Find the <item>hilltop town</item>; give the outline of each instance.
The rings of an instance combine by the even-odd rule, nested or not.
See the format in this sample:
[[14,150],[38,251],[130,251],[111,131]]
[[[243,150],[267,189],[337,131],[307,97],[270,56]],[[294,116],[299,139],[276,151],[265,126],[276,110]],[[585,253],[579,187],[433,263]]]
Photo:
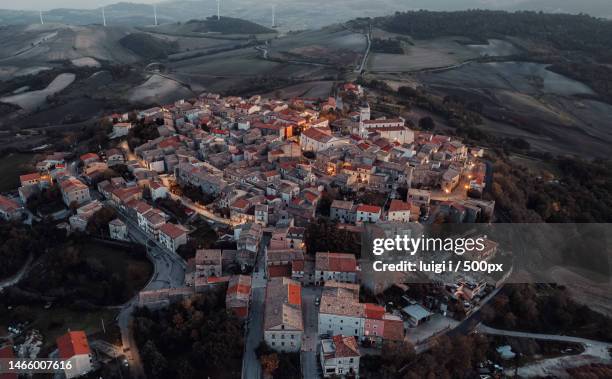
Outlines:
[[[429,133],[412,120],[376,112],[368,104],[367,89],[356,83],[339,83],[327,99],[294,98],[290,100],[230,97],[205,92],[200,96],[129,113],[108,115],[101,123],[108,135],[107,147],[81,153],[49,151],[36,164],[36,171],[21,176],[17,196],[0,196],[0,215],[4,220],[31,225],[46,219],[58,230],[82,239],[90,238],[125,247],[140,245],[154,269],[150,279],[128,300],[121,303],[116,319],[120,334],[119,346],[109,347],[84,331],[72,331],[57,338],[57,356],[77,362],[78,371],[66,371],[66,377],[80,376],[105,366],[104,354],[117,359],[133,377],[156,376],[155,354],[143,335],[155,338],[152,325],[162,323],[166,314],[177,325],[187,321],[179,314],[216,311],[199,303],[205,300],[218,306],[241,331],[243,351],[237,353],[242,362],[228,371],[227,377],[252,378],[269,375],[280,365],[293,368],[305,378],[338,376],[359,377],[366,357],[427,352],[437,336],[459,332],[468,334],[480,318],[479,310],[499,292],[504,280],[492,281],[457,275],[446,276],[434,285],[407,284],[406,276],[394,276],[380,284],[366,274],[362,238],[365,228],[377,227],[404,231],[412,226],[492,222],[496,203],[485,196],[492,174],[483,147],[469,146],[454,136]],[[480,373],[494,375],[504,368],[483,358]],[[484,259],[493,259],[497,253],[497,244],[490,240]],[[13,354],[14,349],[4,347],[3,354]],[[18,326],[13,332],[16,341],[21,330]]]

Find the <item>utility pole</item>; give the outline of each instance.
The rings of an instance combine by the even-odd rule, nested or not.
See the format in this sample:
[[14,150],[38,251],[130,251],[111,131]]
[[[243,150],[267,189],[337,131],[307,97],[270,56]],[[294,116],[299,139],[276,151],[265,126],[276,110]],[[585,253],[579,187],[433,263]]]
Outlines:
[[102,7],[102,14],[103,22],[103,26],[106,27],[105,9],[105,7]]
[[41,25],[44,25],[43,14],[42,15],[42,10],[40,10],[39,13]]

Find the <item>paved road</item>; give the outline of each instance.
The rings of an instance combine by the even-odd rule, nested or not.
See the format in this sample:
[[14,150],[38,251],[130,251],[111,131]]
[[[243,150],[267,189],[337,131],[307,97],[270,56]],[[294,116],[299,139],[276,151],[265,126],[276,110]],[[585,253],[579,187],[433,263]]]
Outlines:
[[[479,332],[492,335],[496,335],[552,341],[579,343],[583,345],[585,349],[584,352],[578,355],[567,355],[533,362],[518,368],[518,375],[522,377],[568,377],[566,369],[569,368],[582,366],[594,363],[610,363],[612,359],[610,355],[610,349],[612,349],[612,343],[603,342],[576,337],[523,332],[495,329],[481,324],[476,328]],[[514,375],[514,368],[506,370],[508,375]]]
[[318,323],[318,308],[315,304],[315,298],[321,296],[322,291],[322,287],[304,287],[302,290],[302,308],[304,324],[304,334],[302,342],[301,357],[302,374],[304,379],[316,379],[320,378],[319,371],[319,366],[317,358],[317,350],[319,342]]
[[199,205],[188,199],[182,196],[170,193],[171,199],[181,201],[182,205],[190,209],[199,214],[206,219],[210,220],[226,225],[231,226],[235,226],[235,223],[228,219],[219,216],[211,212],[204,206]]
[[[182,287],[184,282],[185,270],[186,265],[183,259],[175,253],[173,253],[163,248],[153,239],[142,231],[135,222],[124,213],[117,209],[118,214],[120,219],[126,223],[129,235],[132,240],[145,246],[147,250],[147,255],[154,265],[154,271],[153,276],[143,290],[152,290],[164,288],[175,288]],[[135,308],[138,304],[138,295],[137,295],[123,306],[118,314],[117,319],[121,334],[123,350],[130,364],[130,369],[131,373],[134,378],[144,378],[144,371],[136,343],[134,338],[132,324],[132,314]]]
[[24,277],[26,273],[28,273],[32,266],[33,259],[33,255],[31,253],[26,262],[19,272],[10,278],[0,281],[0,292],[5,288],[10,287],[16,284]]
[[252,286],[251,301],[247,326],[245,342],[245,350],[243,355],[242,374],[242,379],[258,379],[262,377],[261,366],[254,351],[263,339],[263,321],[266,280],[265,275],[265,262],[264,258],[267,245],[269,241],[269,237],[263,237],[260,248],[258,253],[252,279]]
[[496,329],[481,324],[475,329],[482,333],[494,335],[499,335],[512,337],[527,338],[552,341],[569,342],[582,344],[586,346],[585,353],[586,353],[604,358],[610,358],[608,349],[612,348],[612,343],[603,342],[599,341],[576,337],[561,335],[556,335],[533,333]]
[[355,71],[356,72],[361,75],[364,72],[370,52],[371,48],[371,25],[370,23],[368,32],[363,34],[366,36],[367,42],[367,47],[360,65]]

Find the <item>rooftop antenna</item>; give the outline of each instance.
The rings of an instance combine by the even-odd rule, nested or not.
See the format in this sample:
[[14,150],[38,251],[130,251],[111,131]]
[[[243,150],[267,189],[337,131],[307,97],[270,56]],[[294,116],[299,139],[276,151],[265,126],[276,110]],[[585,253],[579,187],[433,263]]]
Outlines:
[[42,10],[39,11],[40,21],[41,25],[44,25],[43,15]]
[[216,0],[217,2],[217,19],[219,22],[220,18],[220,0]]
[[275,14],[276,6],[274,5],[272,5],[272,28],[275,28],[276,26],[276,19]]
[[102,7],[102,11],[103,25],[105,27],[107,26],[106,22],[105,13],[105,7]]
[[158,26],[157,11],[157,9],[156,4],[153,4],[154,16],[155,27],[156,26]]

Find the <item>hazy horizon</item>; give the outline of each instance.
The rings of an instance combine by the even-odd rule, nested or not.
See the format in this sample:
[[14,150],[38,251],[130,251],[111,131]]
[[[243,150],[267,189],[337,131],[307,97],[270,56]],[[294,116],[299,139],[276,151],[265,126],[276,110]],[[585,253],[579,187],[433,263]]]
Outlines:
[[[50,10],[59,8],[92,9],[122,2],[129,3],[144,4],[165,3],[172,2],[175,0],[62,0],[24,0],[17,2],[10,0],[0,0],[0,9],[19,10]],[[382,5],[407,7],[432,8],[449,8],[449,9],[480,6],[484,8],[499,8],[532,1],[533,0],[430,0],[426,1],[422,0],[379,0],[371,3],[379,3]],[[309,1],[299,0],[265,0],[254,2],[258,4],[271,4],[275,3],[289,5],[292,3],[306,3]],[[242,4],[249,1],[239,0],[221,0],[229,7]],[[206,2],[215,3],[215,0],[185,0],[195,2],[199,1]],[[356,4],[360,0],[354,0]],[[347,3],[352,2],[348,0]]]

